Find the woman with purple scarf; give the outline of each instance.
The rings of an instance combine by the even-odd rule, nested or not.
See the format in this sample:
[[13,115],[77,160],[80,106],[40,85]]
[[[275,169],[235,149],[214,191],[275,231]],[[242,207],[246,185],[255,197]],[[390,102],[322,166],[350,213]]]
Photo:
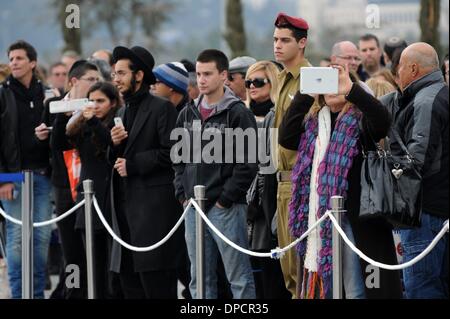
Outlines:
[[[386,263],[393,264],[397,263],[391,225],[381,219],[363,221],[358,219],[361,187],[360,180],[362,160],[362,144],[366,150],[374,148],[372,140],[378,141],[387,136],[391,121],[390,114],[363,83],[356,81],[345,66],[335,66],[339,71],[339,87],[337,95],[321,95],[317,97],[297,93],[279,129],[279,144],[285,148],[298,151],[298,158],[292,174],[293,182],[293,194],[290,206],[289,227],[294,237],[299,237],[330,209],[329,203],[332,196],[343,196],[345,200],[345,213],[342,224],[343,229],[356,246],[373,259]],[[331,235],[332,223],[328,218],[297,247],[300,258],[299,284],[300,297],[308,299],[323,299],[332,297],[332,262]],[[402,298],[399,272],[373,269],[358,258],[345,244],[343,254],[343,277],[346,299],[367,298]],[[372,284],[366,275],[373,276],[375,271],[377,282]]]

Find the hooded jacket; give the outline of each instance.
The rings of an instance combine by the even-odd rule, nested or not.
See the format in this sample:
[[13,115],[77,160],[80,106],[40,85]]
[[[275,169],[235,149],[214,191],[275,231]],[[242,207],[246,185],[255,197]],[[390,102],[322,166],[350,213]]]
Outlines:
[[[182,159],[174,162],[175,177],[174,181],[177,199],[181,202],[187,199],[194,198],[194,186],[203,184],[206,188],[206,207],[207,211],[217,202],[228,209],[235,203],[246,204],[246,193],[256,175],[258,167],[257,162],[249,153],[249,151],[256,153],[256,143],[245,143],[243,149],[236,149],[236,141],[233,142],[233,150],[232,155],[229,151],[232,147],[224,147],[227,136],[231,129],[253,130],[257,138],[257,128],[255,119],[250,110],[245,107],[244,103],[231,92],[229,88],[225,87],[225,93],[221,101],[216,106],[210,117],[203,121],[200,112],[200,106],[203,100],[203,96],[188,104],[181,112],[177,120],[176,128],[183,128],[184,134],[183,138],[179,136],[177,145],[182,147],[177,149],[177,154],[184,151]],[[204,158],[206,153],[214,155],[212,163]],[[223,154],[217,154],[210,150],[213,145],[215,149],[221,148]],[[203,137],[199,143],[199,136]],[[189,147],[185,143],[189,141]]]
[[[402,94],[395,92],[382,98],[382,102],[389,108],[393,116],[393,126],[397,131],[413,157],[423,178],[423,210],[427,213],[445,218],[449,217],[449,204],[448,200],[449,180],[449,90],[444,81],[442,73],[438,70],[419,79],[409,85]],[[393,143],[390,148],[394,154],[402,154],[400,147]]]

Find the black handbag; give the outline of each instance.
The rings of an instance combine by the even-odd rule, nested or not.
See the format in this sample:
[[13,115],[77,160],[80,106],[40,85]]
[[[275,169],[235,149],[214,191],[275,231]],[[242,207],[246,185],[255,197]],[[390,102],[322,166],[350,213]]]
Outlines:
[[365,219],[377,217],[381,217],[385,219],[396,228],[414,228],[420,226],[422,203],[422,179],[421,175],[414,164],[414,158],[410,153],[397,132],[393,129],[391,142],[396,141],[399,145],[403,153],[402,155],[393,155],[387,146],[387,150],[383,149],[380,144],[375,142],[371,136],[372,140],[376,147],[376,151],[369,151],[365,152],[363,146],[363,153],[364,157],[361,174],[361,185],[360,218]]

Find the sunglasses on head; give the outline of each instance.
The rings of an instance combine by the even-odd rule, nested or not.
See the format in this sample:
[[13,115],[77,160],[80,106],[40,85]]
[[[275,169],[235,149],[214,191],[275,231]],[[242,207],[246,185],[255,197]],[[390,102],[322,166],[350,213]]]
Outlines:
[[248,90],[250,88],[252,84],[256,88],[261,88],[265,86],[267,84],[271,82],[268,79],[264,78],[256,78],[252,80],[246,80],[245,82],[245,86]]

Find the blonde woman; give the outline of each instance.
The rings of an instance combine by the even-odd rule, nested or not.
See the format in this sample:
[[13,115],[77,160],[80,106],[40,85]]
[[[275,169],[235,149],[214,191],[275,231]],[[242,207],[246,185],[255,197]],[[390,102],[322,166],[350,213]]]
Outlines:
[[396,91],[396,88],[389,82],[385,80],[378,78],[370,78],[366,83],[369,88],[373,91],[376,98],[379,98],[392,92]]
[[248,106],[255,116],[258,123],[260,124],[264,119],[264,118],[274,106],[276,102],[276,93],[278,89],[278,74],[279,72],[277,66],[273,63],[269,61],[259,61],[250,67],[247,72],[245,80],[245,85],[247,92],[247,100]]
[[[260,170],[250,188],[247,196],[248,206],[247,218],[249,234],[249,246],[252,251],[267,252],[278,246],[276,236],[272,231],[271,225],[275,215],[276,207],[277,182],[276,175],[263,173],[265,165],[260,163]],[[247,99],[249,106],[256,118],[258,126],[266,130],[266,140],[258,143],[266,143],[266,150],[270,153],[270,129],[273,125],[274,115],[274,106],[276,102],[276,93],[278,89],[278,67],[270,61],[260,61],[250,67],[247,73],[245,83],[247,91]],[[254,275],[257,299],[290,299],[290,295],[285,286],[280,264],[278,260],[250,257]]]

